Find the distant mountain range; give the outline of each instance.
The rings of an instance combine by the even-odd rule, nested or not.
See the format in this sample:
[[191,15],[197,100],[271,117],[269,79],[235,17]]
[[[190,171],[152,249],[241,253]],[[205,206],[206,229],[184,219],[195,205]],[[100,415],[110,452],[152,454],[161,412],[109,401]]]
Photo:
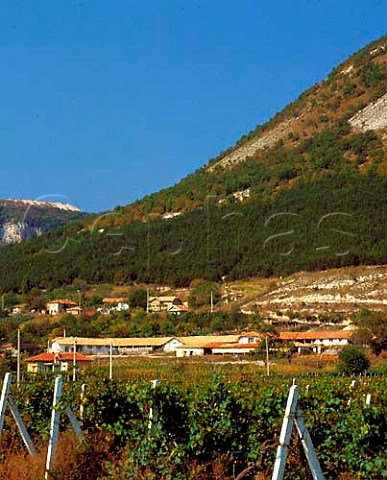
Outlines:
[[13,199],[8,199],[4,200],[0,200],[0,246],[3,246],[15,243],[19,243],[32,237],[63,226],[76,219],[85,218],[85,214],[81,212],[78,208],[68,204],[57,202],[47,202],[31,200]]
[[264,125],[257,127],[237,141],[234,145],[173,186],[155,193],[127,206],[119,207],[98,217],[94,216],[16,246],[7,247],[0,252],[0,287],[4,290],[25,289],[35,285],[50,289],[79,277],[91,282],[113,282],[118,284],[137,281],[187,285],[194,278],[203,277],[214,280],[243,278],[249,276],[287,275],[299,270],[316,270],[349,265],[387,263],[386,221],[387,215],[387,35],[351,56],[334,70],[321,82],[313,86]]

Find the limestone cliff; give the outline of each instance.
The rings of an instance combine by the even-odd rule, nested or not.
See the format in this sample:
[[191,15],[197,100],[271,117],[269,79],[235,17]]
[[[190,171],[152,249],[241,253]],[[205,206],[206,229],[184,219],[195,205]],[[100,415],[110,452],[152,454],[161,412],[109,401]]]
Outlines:
[[63,226],[70,221],[75,219],[84,217],[84,214],[76,207],[66,203],[12,199],[0,200],[0,246],[4,246],[20,242],[54,229]]

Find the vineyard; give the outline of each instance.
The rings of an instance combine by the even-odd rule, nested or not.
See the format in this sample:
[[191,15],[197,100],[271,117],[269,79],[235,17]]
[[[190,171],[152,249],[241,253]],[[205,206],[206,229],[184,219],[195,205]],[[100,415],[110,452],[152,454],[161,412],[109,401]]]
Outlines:
[[[209,382],[199,384],[165,381],[155,386],[150,381],[111,381],[100,378],[86,384],[85,395],[81,397],[81,383],[65,382],[59,408],[64,409],[69,406],[80,421],[85,438],[80,444],[76,444],[65,415],[61,416],[59,455],[50,479],[65,479],[135,480],[142,479],[167,480],[214,479],[233,480],[248,466],[254,466],[248,478],[270,479],[291,379],[283,377],[266,378],[260,377],[231,380],[216,374]],[[387,406],[385,377],[366,377],[357,379],[324,375],[297,380],[300,390],[299,404],[326,479],[387,479]],[[46,379],[41,381],[12,386],[12,397],[38,450],[44,457],[49,437],[54,381]],[[33,466],[39,459],[29,459],[20,438],[11,417],[7,415],[1,441],[1,457],[0,478],[43,478],[44,465]],[[293,434],[284,479],[312,479],[298,437]],[[16,457],[19,474],[12,477]],[[19,471],[24,462],[28,471],[22,476]],[[372,399],[369,405],[366,401],[367,394]]]

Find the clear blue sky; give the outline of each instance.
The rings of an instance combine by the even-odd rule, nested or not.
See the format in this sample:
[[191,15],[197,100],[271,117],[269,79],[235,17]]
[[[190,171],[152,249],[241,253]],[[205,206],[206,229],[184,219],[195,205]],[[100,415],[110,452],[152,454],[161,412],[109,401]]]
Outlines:
[[308,87],[324,78],[329,71],[347,56],[385,33],[387,13],[385,0],[280,0],[276,1],[246,0],[235,1],[115,0],[7,0],[0,2],[0,198],[36,198],[48,195],[47,199],[58,200],[60,194],[84,210],[101,211],[129,203],[149,193],[171,185],[201,166],[258,124],[264,122]]

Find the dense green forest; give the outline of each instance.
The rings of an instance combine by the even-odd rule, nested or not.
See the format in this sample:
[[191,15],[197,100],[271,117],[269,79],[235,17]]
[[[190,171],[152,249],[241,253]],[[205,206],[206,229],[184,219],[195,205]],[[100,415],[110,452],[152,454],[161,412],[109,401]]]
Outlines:
[[381,264],[386,262],[386,211],[387,181],[372,169],[366,174],[360,174],[354,169],[348,168],[313,180],[300,182],[293,189],[281,191],[270,200],[251,202],[245,205],[220,207],[215,200],[206,207],[172,220],[156,220],[147,223],[137,222],[102,232],[79,231],[79,226],[72,225],[58,232],[53,232],[20,245],[7,247],[0,252],[1,290],[28,291],[32,286],[51,289],[80,277],[90,283],[114,283],[149,282],[188,285],[192,279],[202,277],[215,281],[226,275],[230,279],[242,278],[251,275],[287,275],[298,270],[320,269],[357,264]]

